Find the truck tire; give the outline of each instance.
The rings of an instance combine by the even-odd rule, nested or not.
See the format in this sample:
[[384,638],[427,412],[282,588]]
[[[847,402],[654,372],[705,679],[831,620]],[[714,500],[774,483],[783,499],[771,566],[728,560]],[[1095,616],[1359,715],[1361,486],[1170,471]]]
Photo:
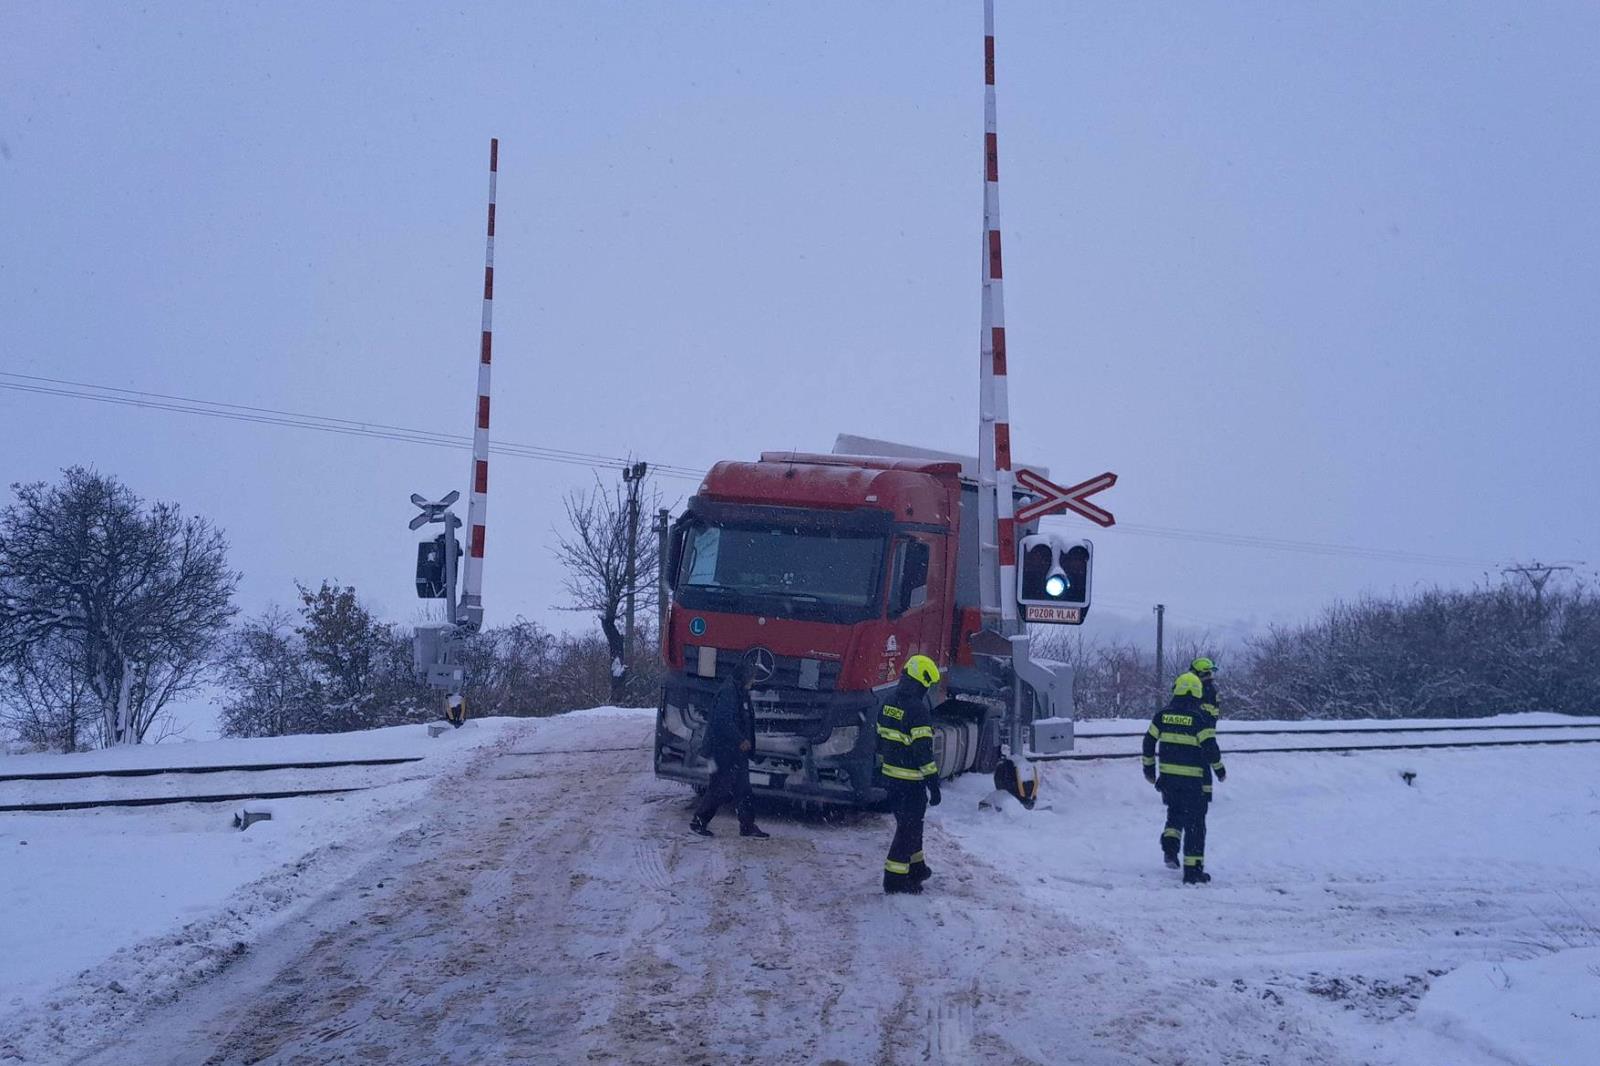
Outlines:
[[980,730],[974,762],[974,771],[984,774],[992,774],[998,767],[1000,760],[1000,731],[1001,723],[998,715],[985,720]]

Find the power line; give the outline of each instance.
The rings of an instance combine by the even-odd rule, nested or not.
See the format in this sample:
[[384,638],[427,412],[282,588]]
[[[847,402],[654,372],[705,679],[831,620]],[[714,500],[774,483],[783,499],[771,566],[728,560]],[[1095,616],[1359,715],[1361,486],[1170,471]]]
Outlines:
[[1187,540],[1256,549],[1290,551],[1331,556],[1345,556],[1430,565],[1480,568],[1493,567],[1493,563],[1483,560],[1402,550],[1331,544],[1250,535],[1143,525],[1119,522],[1111,532],[1121,532],[1135,535]]
[[[472,437],[416,428],[208,400],[12,372],[0,371],[0,389],[89,400],[96,402],[375,439],[452,448],[470,447]],[[1109,532],[1253,549],[1449,567],[1494,568],[1497,563],[1447,555],[1158,526],[1120,523]],[[541,445],[496,441],[490,444],[491,453],[594,469],[610,469],[631,464],[636,459],[567,450]],[[681,465],[651,462],[651,470],[663,477],[699,482],[705,476],[701,470]]]
[[[0,388],[18,392],[60,396],[130,407],[190,414],[235,421],[450,448],[470,447],[472,437],[423,429],[215,401],[0,371],[0,383]],[[609,469],[632,461],[624,458],[513,442],[492,442],[491,450],[505,455],[593,468]],[[704,474],[689,468],[663,464],[652,464],[652,470],[664,476],[699,481]]]

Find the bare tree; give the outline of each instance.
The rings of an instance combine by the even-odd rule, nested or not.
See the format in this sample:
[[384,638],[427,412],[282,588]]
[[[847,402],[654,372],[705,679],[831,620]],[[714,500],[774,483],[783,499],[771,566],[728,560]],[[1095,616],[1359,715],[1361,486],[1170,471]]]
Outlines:
[[[564,501],[571,533],[558,536],[554,554],[567,570],[564,585],[571,599],[569,610],[593,612],[598,620],[610,654],[611,702],[620,705],[627,701],[629,689],[626,638],[620,620],[629,590],[628,573],[630,516],[627,499],[621,484],[608,489],[598,481],[588,493],[569,492]],[[631,545],[635,554],[633,589],[640,612],[648,616],[657,604],[660,561],[657,540],[647,521],[636,524]],[[659,494],[653,491],[638,504],[645,515],[659,507]],[[639,654],[646,654],[641,642]]]
[[140,498],[113,477],[75,466],[54,486],[40,482],[12,486],[16,499],[0,513],[0,652],[15,666],[44,641],[65,639],[83,656],[86,685],[98,715],[100,742],[106,745],[139,743],[172,698],[197,686],[234,610],[230,599],[240,577],[226,565],[227,544],[221,532],[199,517],[184,518],[176,504],[154,503],[147,510]]
[[80,647],[61,634],[44,639],[19,652],[0,677],[0,724],[10,729],[19,739],[30,745],[69,753],[80,749],[94,724],[98,711],[87,683],[87,663]]

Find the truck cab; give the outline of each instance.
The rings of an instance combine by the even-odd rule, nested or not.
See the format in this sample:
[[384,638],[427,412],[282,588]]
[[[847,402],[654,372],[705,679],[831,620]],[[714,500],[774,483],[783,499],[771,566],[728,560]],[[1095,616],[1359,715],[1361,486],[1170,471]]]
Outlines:
[[947,700],[937,701],[935,753],[944,774],[982,766],[985,750],[998,751],[998,700],[983,703],[984,690],[994,688],[966,644],[981,623],[976,588],[976,524],[962,514],[977,497],[958,460],[765,452],[758,462],[721,462],[710,471],[672,528],[666,574],[670,597],[662,648],[667,670],[657,714],[655,765],[656,775],[703,787],[711,769],[700,748],[712,699],[743,656],[752,652],[772,673],[752,691],[757,729],[750,771],[755,790],[807,801],[861,805],[881,799],[875,764],[877,711],[909,655],[926,654],[948,670]]

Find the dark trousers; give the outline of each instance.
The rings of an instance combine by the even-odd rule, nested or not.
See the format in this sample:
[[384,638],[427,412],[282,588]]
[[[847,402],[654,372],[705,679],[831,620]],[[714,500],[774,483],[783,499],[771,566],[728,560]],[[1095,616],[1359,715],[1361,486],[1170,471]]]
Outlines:
[[883,778],[896,827],[885,864],[886,884],[900,878],[911,880],[913,865],[924,863],[923,845],[924,821],[927,805],[927,795],[924,783]]
[[700,824],[709,824],[723,803],[732,800],[742,830],[754,827],[753,812],[753,800],[747,759],[729,760],[726,768],[720,763],[712,775],[694,817]]
[[1168,779],[1162,784],[1162,793],[1167,809],[1166,823],[1162,835],[1163,852],[1176,855],[1181,840],[1184,866],[1203,865],[1206,833],[1206,820],[1209,798],[1202,790],[1199,782],[1179,784]]

